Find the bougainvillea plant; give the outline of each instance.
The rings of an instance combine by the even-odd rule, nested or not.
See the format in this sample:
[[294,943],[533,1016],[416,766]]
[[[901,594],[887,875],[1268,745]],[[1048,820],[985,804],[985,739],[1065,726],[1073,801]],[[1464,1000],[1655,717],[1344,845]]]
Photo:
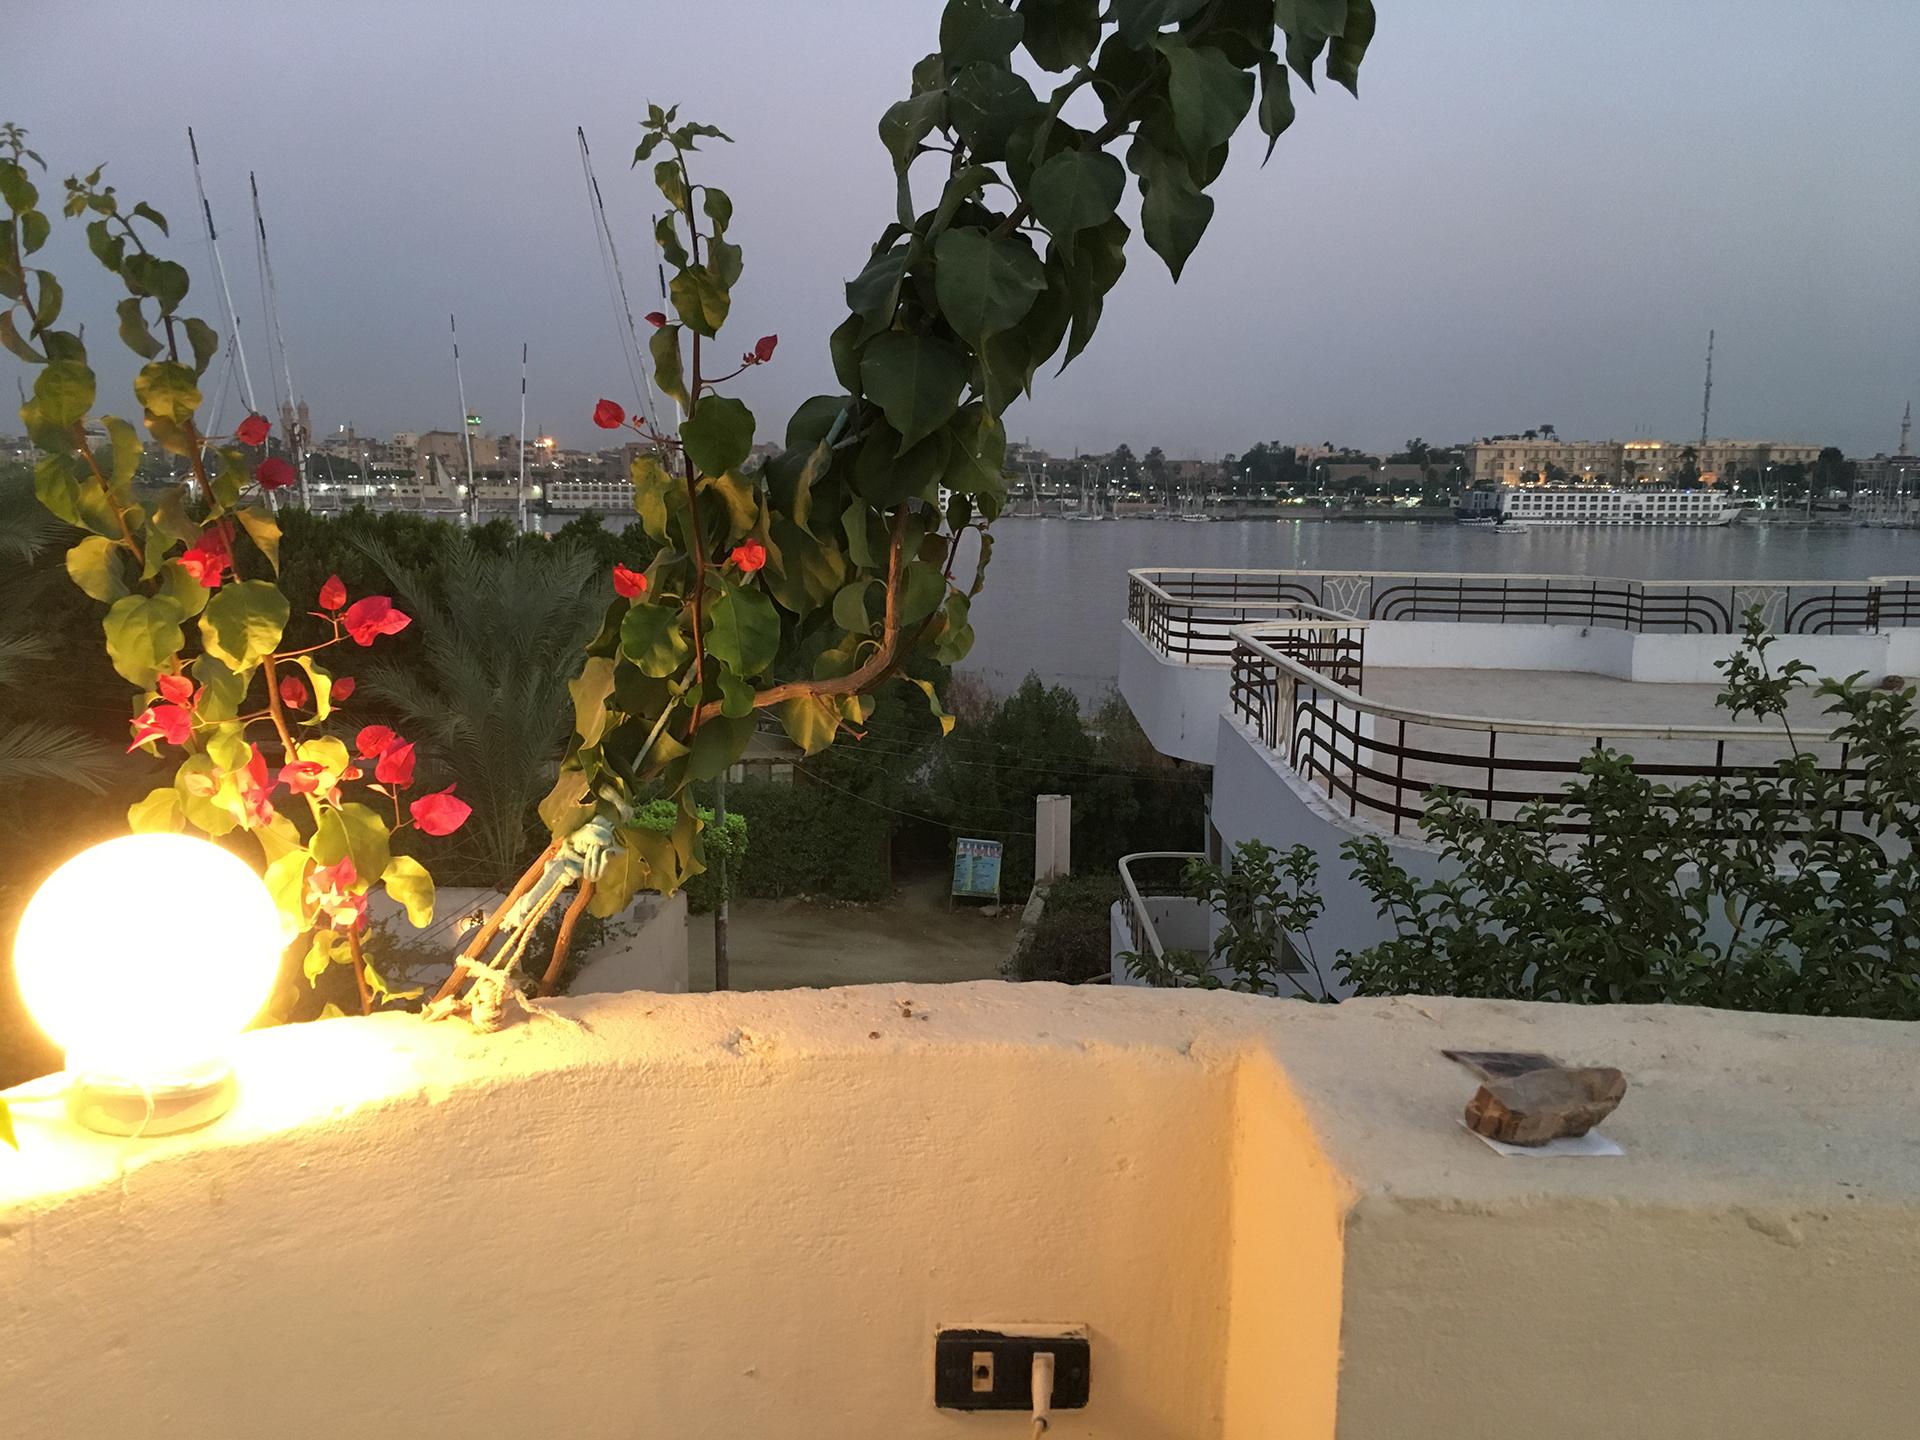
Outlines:
[[[694,179],[692,155],[721,131],[650,106],[637,152],[667,204],[654,236],[669,270],[671,311],[648,315],[654,384],[673,412],[635,418],[603,399],[593,417],[603,428],[632,427],[646,444],[630,469],[639,517],[661,547],[644,574],[616,573],[617,596],[574,684],[577,730],[558,783],[540,810],[555,844],[520,882],[522,892],[571,832],[592,820],[614,827],[619,853],[572,903],[610,916],[641,887],[671,892],[701,867],[700,821],[687,787],[725,772],[765,716],[810,755],[868,716],[876,689],[897,680],[918,685],[948,727],[933,685],[910,669],[917,655],[958,662],[972,643],[969,613],[991,551],[985,529],[1003,505],[1004,412],[1056,354],[1067,364],[1086,346],[1123,267],[1131,226],[1118,214],[1130,170],[1138,182],[1143,235],[1176,279],[1213,215],[1206,189],[1222,171],[1231,138],[1252,110],[1271,145],[1294,119],[1288,70],[1312,86],[1316,67],[1352,90],[1375,20],[1368,0],[952,0],[940,17],[939,49],[914,66],[910,95],[887,110],[878,128],[897,177],[898,211],[845,291],[849,314],[830,337],[838,392],[807,399],[786,423],[783,450],[756,473],[747,467],[759,425],[746,404],[722,389],[774,355],[769,335],[729,367],[710,364],[743,266],[727,194]],[[678,803],[680,821],[667,832],[634,823],[639,807],[663,796]],[[1043,96],[1014,65],[1018,52],[1059,80]],[[981,531],[973,574],[955,574],[967,532]]]
[[67,552],[67,570],[80,589],[107,606],[102,632],[112,665],[134,690],[129,748],[168,759],[174,774],[129,810],[134,830],[191,830],[219,839],[242,832],[255,843],[291,945],[311,983],[332,964],[351,965],[363,1011],[391,995],[363,948],[368,893],[380,885],[421,925],[432,916],[434,885],[421,861],[394,848],[402,831],[444,836],[465,821],[468,807],[449,791],[413,797],[413,748],[381,726],[360,729],[353,750],[335,731],[355,682],[333,666],[410,623],[386,596],[350,597],[336,576],[308,603],[330,637],[293,649],[283,643],[293,601],[276,585],[280,531],[265,496],[296,479],[289,461],[260,453],[271,429],[264,416],[248,415],[229,438],[209,437],[200,429],[201,380],[220,347],[214,327],[181,311],[190,284],[185,268],[157,253],[168,222],[145,202],[127,209],[99,171],[66,181],[65,216],[85,219],[90,250],[128,292],[117,306],[119,339],[142,360],[133,385],[150,441],[186,462],[190,477],[143,505],[132,485],[146,446],[132,422],[94,412],[97,383],[79,332],[60,328],[64,292],[54,274],[28,264],[52,230],[31,175],[45,167],[16,126],[0,126],[0,192],[8,211],[0,239],[0,343],[38,372],[21,417],[38,450],[35,490],[50,512],[87,533]]

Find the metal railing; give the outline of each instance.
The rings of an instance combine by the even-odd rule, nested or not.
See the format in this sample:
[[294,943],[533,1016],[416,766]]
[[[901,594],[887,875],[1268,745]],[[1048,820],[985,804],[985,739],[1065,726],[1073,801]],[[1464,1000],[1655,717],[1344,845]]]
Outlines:
[[1135,866],[1151,865],[1157,871],[1167,871],[1169,862],[1178,862],[1172,869],[1174,882],[1171,888],[1155,894],[1186,898],[1181,878],[1188,863],[1206,859],[1203,852],[1156,851],[1131,854],[1120,858],[1117,867],[1123,890],[1124,906],[1123,916],[1132,953],[1149,953],[1157,962],[1165,959],[1166,951],[1135,872]]
[[1464,573],[1145,568],[1129,571],[1129,620],[1149,644],[1168,657],[1194,663],[1218,663],[1233,650],[1224,633],[1237,625],[1289,615],[1395,621],[1562,624],[1650,633],[1730,634],[1738,632],[1749,608],[1757,607],[1770,630],[1792,634],[1853,633],[1920,625],[1920,576],[1884,576],[1862,580],[1660,581],[1583,576]]
[[[1264,746],[1351,817],[1363,816],[1398,835],[1421,821],[1428,792],[1445,787],[1496,820],[1511,820],[1532,804],[1562,800],[1586,758],[1602,748],[1631,754],[1635,773],[1672,786],[1702,780],[1744,781],[1770,775],[1783,750],[1781,733],[1757,727],[1608,723],[1590,725],[1463,715],[1398,706],[1370,699],[1293,654],[1257,626],[1237,630],[1230,689],[1230,708]],[[1804,746],[1824,771],[1852,780],[1847,746],[1818,742]],[[1576,817],[1563,817],[1557,828],[1577,832],[1583,828]]]

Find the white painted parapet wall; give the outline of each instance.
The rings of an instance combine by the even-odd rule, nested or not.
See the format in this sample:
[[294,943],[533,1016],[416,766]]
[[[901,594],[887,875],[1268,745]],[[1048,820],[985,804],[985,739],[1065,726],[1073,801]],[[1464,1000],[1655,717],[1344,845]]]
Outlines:
[[[1920,1398],[1910,1339],[1920,1304],[1920,1152],[1911,1142],[1920,1032],[1892,1024],[1638,1008],[1588,1009],[1417,999],[1315,1007],[1228,994],[986,984],[748,995],[587,997],[495,1037],[393,1015],[255,1032],[238,1044],[239,1109],[202,1133],[147,1142],[113,1141],[22,1116],[20,1154],[0,1150],[0,1421],[32,1440],[503,1437],[1025,1437],[1023,1417],[947,1415],[931,1407],[932,1332],[941,1324],[1080,1322],[1092,1333],[1092,1406],[1057,1415],[1051,1436],[1170,1440],[1482,1440],[1519,1435],[1768,1440],[1910,1434]],[[1605,1160],[1500,1159],[1456,1123],[1474,1080],[1438,1055],[1441,1046],[1536,1049],[1625,1069],[1633,1087],[1607,1129],[1627,1153]]]

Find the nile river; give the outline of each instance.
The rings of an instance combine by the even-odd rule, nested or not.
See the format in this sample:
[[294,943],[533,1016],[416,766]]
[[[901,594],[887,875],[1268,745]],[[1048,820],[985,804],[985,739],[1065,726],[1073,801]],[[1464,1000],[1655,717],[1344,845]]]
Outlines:
[[995,548],[985,591],[972,610],[977,642],[963,669],[998,691],[1010,690],[1029,670],[1092,698],[1114,683],[1129,568],[1157,566],[1578,574],[1643,579],[1860,579],[1871,575],[1920,573],[1920,531],[1839,527],[1679,527],[1661,530],[1621,527],[1539,528],[1508,536],[1446,522],[1290,520],[1219,521],[1206,524],[1143,520],[1090,523],[1056,519],[1004,519],[994,525]]

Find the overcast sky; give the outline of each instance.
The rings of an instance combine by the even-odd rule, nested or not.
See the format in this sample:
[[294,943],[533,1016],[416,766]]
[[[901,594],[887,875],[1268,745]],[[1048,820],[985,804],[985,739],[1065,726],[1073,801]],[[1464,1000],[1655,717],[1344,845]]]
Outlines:
[[[1384,0],[1357,101],[1324,82],[1264,170],[1252,125],[1219,184],[1213,226],[1178,287],[1138,240],[1092,350],[1008,414],[1009,434],[1061,451],[1161,444],[1171,455],[1216,455],[1264,438],[1370,446],[1462,439],[1549,422],[1570,438],[1697,435],[1705,335],[1717,328],[1713,434],[1840,444],[1853,454],[1893,449],[1902,404],[1920,395],[1920,8],[1909,0]],[[825,336],[843,312],[840,288],[892,213],[892,176],[873,127],[937,32],[938,0],[701,0],[697,3],[184,0],[47,5],[4,0],[4,115],[28,127],[57,176],[104,161],[123,191],[169,213],[206,314],[217,303],[192,193],[185,127],[194,125],[258,392],[269,395],[245,177],[259,172],[294,381],[323,431],[349,421],[366,434],[458,425],[446,314],[459,312],[469,402],[494,432],[515,426],[520,342],[532,345],[532,424],[586,444],[595,396],[630,399],[579,167],[573,127],[585,125],[629,275],[651,308],[650,183],[627,167],[646,100],[672,103],[731,132],[703,173],[732,192],[746,265],[726,349],[778,331],[779,358],[739,390],[774,438],[797,400],[833,387]],[[111,304],[73,223],[50,249],[98,357],[113,351]],[[123,396],[129,368],[115,364],[108,396]],[[22,367],[0,354],[6,391]]]

